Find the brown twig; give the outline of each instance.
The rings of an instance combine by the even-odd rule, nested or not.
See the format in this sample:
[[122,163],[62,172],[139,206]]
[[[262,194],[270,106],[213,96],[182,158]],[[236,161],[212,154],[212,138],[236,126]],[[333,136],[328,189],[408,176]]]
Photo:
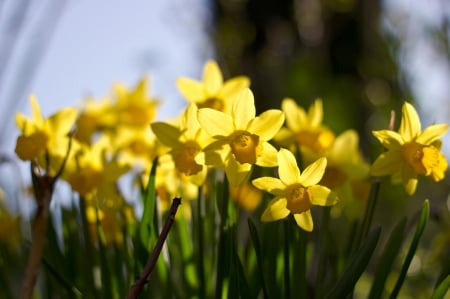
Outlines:
[[167,237],[175,218],[178,207],[181,203],[181,198],[176,197],[173,200],[169,213],[169,215],[161,232],[156,245],[151,255],[150,255],[146,265],[142,273],[134,284],[130,289],[127,295],[126,299],[133,299],[137,298],[144,286],[147,282],[150,274],[155,266],[165,241]]

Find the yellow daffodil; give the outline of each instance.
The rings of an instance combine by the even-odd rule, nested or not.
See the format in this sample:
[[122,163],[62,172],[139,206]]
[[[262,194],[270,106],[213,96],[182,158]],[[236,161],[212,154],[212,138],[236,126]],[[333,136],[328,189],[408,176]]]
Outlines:
[[117,102],[114,107],[116,111],[119,124],[139,128],[147,127],[154,119],[156,114],[156,107],[159,102],[147,96],[148,90],[148,78],[143,78],[137,85],[134,90],[128,90],[128,88],[121,84],[114,84],[114,93],[117,99]]
[[236,187],[232,187],[230,191],[231,199],[235,202],[242,208],[247,211],[252,212],[258,207],[262,200],[263,195],[261,191],[248,182],[246,182]]
[[[39,104],[34,96],[30,96],[30,101],[32,108],[32,113],[33,117],[31,119],[22,114],[18,113],[15,118],[17,126],[22,133],[17,139],[15,151],[19,158],[23,160],[33,160],[37,161],[39,165],[45,168],[51,172],[59,169],[60,165],[56,165],[67,155],[68,145],[68,135],[75,122],[77,115],[77,110],[74,108],[64,108],[55,113],[48,118],[44,118],[40,110]],[[49,161],[50,165],[46,165]]]
[[283,147],[287,147],[293,150],[292,145],[297,144],[301,150],[308,150],[320,154],[329,148],[333,144],[335,137],[333,133],[326,126],[322,125],[323,115],[323,108],[321,99],[316,99],[307,112],[302,108],[298,106],[294,100],[290,98],[285,98],[282,102],[282,109],[286,116],[286,128],[282,128],[279,133],[275,136],[274,140]]
[[440,147],[441,143],[440,138],[447,132],[449,125],[444,123],[431,125],[422,131],[419,117],[413,106],[406,101],[402,107],[402,116],[399,131],[385,130],[373,131],[373,135],[381,142],[386,149],[376,160],[371,167],[371,174],[374,176],[380,176],[391,175],[394,183],[403,183],[408,194],[411,195],[415,192],[418,181],[418,175],[431,177],[436,182],[443,179],[448,166],[445,156],[440,151]]
[[333,207],[332,212],[335,215],[339,215],[343,211],[347,217],[354,218],[358,216],[364,208],[370,186],[368,181],[369,175],[369,163],[365,162],[359,148],[359,138],[357,132],[353,130],[348,130],[337,136],[331,146],[321,155],[311,152],[305,153],[301,156],[306,164],[313,162],[321,156],[327,158],[327,166],[323,178],[319,183],[333,190],[338,196],[340,200],[338,204]]
[[218,167],[225,167],[226,174],[231,186],[236,186],[240,184],[247,178],[253,164],[266,167],[273,167],[277,165],[277,151],[268,141],[278,132],[284,121],[284,115],[282,111],[274,109],[265,111],[259,116],[255,118],[255,111],[254,98],[250,89],[246,89],[240,92],[233,104],[231,115],[209,108],[198,109],[198,119],[200,124],[204,130],[217,140],[205,148],[206,158],[206,164]]
[[11,251],[15,251],[19,248],[22,237],[21,230],[21,224],[20,217],[12,214],[6,207],[0,199],[0,245],[4,246]]
[[156,122],[151,124],[151,128],[158,139],[162,144],[170,148],[170,154],[175,164],[176,169],[181,173],[187,176],[192,176],[191,182],[197,185],[201,185],[206,177],[207,171],[204,155],[203,148],[209,144],[211,139],[203,130],[200,126],[197,119],[197,106],[191,103],[184,112],[178,126],[163,122]]
[[206,62],[203,71],[203,76],[202,81],[197,81],[189,78],[183,77],[177,79],[177,86],[182,95],[190,102],[195,103],[200,108],[210,108],[225,112],[229,111],[231,100],[243,89],[249,87],[250,81],[248,77],[244,76],[235,77],[224,82],[221,70],[216,62],[212,60]]
[[252,181],[253,185],[259,189],[264,190],[276,196],[275,198],[271,200],[261,217],[261,221],[273,221],[285,218],[292,213],[299,227],[307,231],[313,231],[313,221],[310,209],[314,205],[327,206],[334,205],[337,201],[337,195],[325,186],[317,185],[322,178],[324,174],[327,163],[326,158],[320,158],[309,166],[301,173],[297,165],[294,155],[287,149],[282,149],[278,152],[279,174],[280,179],[269,177],[264,177],[258,178]]

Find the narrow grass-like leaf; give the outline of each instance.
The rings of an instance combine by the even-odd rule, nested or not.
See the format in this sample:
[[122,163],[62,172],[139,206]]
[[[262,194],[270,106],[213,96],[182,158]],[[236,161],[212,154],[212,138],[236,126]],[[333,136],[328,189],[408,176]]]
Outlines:
[[152,166],[148,180],[147,185],[143,193],[144,205],[143,213],[139,228],[140,237],[142,244],[145,244],[146,249],[150,250],[151,246],[151,242],[155,240],[156,238],[153,223],[155,212],[155,202],[156,198],[155,191],[155,186],[156,172],[158,161],[157,157],[153,162]]
[[73,285],[73,283],[66,279],[63,274],[58,272],[49,262],[46,258],[43,258],[42,261],[44,267],[48,272],[59,284],[67,293],[70,297],[71,298],[83,298],[83,294],[81,292],[77,287]]
[[370,233],[367,238],[362,244],[360,248],[355,252],[354,257],[350,261],[347,267],[342,276],[331,290],[326,296],[326,298],[344,298],[351,293],[356,283],[367,266],[376,247],[380,236],[381,228],[377,227]]
[[429,218],[429,201],[425,200],[423,204],[418,222],[416,228],[415,234],[412,241],[404,262],[401,269],[399,276],[392,292],[389,298],[392,299],[396,298],[404,282],[409,267],[417,249],[420,239],[423,233]]
[[390,272],[392,268],[393,263],[399,252],[403,241],[404,237],[406,222],[406,218],[403,218],[395,227],[392,232],[386,244],[382,255],[380,260],[378,264],[378,268],[372,285],[370,293],[368,299],[374,299],[381,298],[383,293],[384,287],[387,277]]
[[431,299],[444,299],[450,288],[450,275],[448,275],[445,279],[441,281],[441,282],[435,289],[432,294]]
[[250,234],[255,251],[256,255],[258,269],[259,277],[263,293],[265,299],[270,299],[266,284],[264,276],[263,265],[263,259],[261,247],[257,229],[253,222],[249,217],[248,219],[248,223]]

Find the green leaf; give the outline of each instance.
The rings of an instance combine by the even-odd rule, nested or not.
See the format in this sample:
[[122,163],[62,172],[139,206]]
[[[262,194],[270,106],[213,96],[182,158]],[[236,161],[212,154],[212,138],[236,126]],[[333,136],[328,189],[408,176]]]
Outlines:
[[446,295],[447,294],[450,287],[450,275],[447,275],[447,276],[436,288],[433,293],[431,297],[431,299],[443,299]]
[[139,232],[141,241],[145,246],[150,251],[152,241],[156,240],[156,236],[153,224],[153,218],[155,214],[155,204],[156,199],[155,188],[156,170],[158,162],[158,157],[153,162],[148,181],[147,186],[145,190],[143,195],[144,201],[144,208],[142,218],[140,222]]
[[411,244],[404,262],[398,278],[393,290],[389,298],[393,299],[396,298],[404,282],[409,267],[417,249],[419,242],[428,221],[429,215],[429,201],[425,200],[422,206],[421,213],[417,225],[414,237]]
[[381,298],[384,288],[385,283],[388,275],[392,268],[392,265],[399,252],[404,239],[405,228],[406,224],[406,218],[403,218],[395,227],[392,232],[388,241],[387,242],[378,266],[369,296],[369,299],[374,299]]
[[248,219],[248,223],[250,234],[255,251],[256,254],[259,277],[264,297],[266,299],[270,298],[268,292],[267,287],[265,281],[263,267],[263,260],[261,247],[257,229],[253,222],[249,217]]
[[326,298],[344,298],[351,293],[356,283],[366,268],[377,245],[380,235],[381,227],[377,227],[369,234],[367,238],[363,243],[361,247],[355,252],[354,257],[350,261],[340,280],[339,280],[327,295]]

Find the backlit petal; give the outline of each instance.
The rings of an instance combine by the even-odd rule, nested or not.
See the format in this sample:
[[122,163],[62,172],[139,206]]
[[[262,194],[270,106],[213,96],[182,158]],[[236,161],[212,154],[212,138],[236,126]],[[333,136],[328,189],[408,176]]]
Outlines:
[[255,116],[256,112],[254,102],[254,98],[253,94],[250,89],[247,88],[238,93],[236,100],[235,100],[233,104],[232,113],[233,118],[235,126],[236,126],[236,130],[246,130],[249,123]]
[[311,127],[317,127],[321,125],[323,118],[323,109],[322,100],[320,99],[316,99],[313,104],[309,107],[308,113],[308,117],[309,121]]
[[48,123],[52,134],[59,135],[65,135],[69,133],[75,122],[78,113],[77,109],[73,108],[64,108],[59,111],[48,118]]
[[300,171],[298,167],[297,162],[294,155],[288,150],[283,148],[278,152],[279,176],[281,181],[287,185],[298,183],[300,180]]
[[32,114],[33,120],[39,123],[43,123],[44,121],[44,119],[40,110],[40,108],[37,100],[35,96],[34,95],[30,95],[29,100],[31,104],[32,110]]
[[250,81],[248,77],[244,76],[239,76],[226,81],[224,84],[220,93],[220,96],[227,100],[233,97],[234,97],[242,90],[249,87],[250,83]]
[[414,107],[406,101],[402,107],[402,117],[400,125],[399,132],[405,142],[410,141],[419,135],[421,130],[421,125],[419,117]]
[[203,79],[205,86],[208,95],[217,95],[223,83],[223,79],[222,74],[218,65],[215,61],[210,60],[206,64],[204,68],[203,77]]
[[196,103],[204,101],[206,96],[204,91],[204,87],[202,83],[189,78],[181,77],[176,80],[176,84],[179,91],[189,102],[193,102]]
[[301,174],[300,180],[299,181],[303,186],[308,187],[314,185],[316,185],[322,178],[324,174],[327,163],[327,159],[325,157],[321,157],[313,163],[308,166]]
[[308,210],[304,212],[299,214],[294,214],[294,216],[295,220],[299,227],[300,227],[306,231],[310,232],[312,231],[314,226],[312,217],[311,212],[312,211]]
[[230,158],[225,168],[225,170],[230,186],[238,186],[244,182],[245,181],[246,181],[250,173],[252,164],[245,163],[243,164],[240,163],[235,160],[234,156],[230,155]]
[[310,199],[313,205],[326,206],[328,206],[336,204],[338,200],[336,193],[332,192],[329,188],[319,185],[313,185],[313,186],[307,188],[309,195],[310,193]]
[[302,108],[298,107],[298,106],[294,100],[290,98],[285,98],[282,102],[282,109],[286,116],[286,119],[287,127],[293,131],[296,132],[300,131],[303,128],[307,122],[307,117],[305,112]]
[[274,195],[280,196],[284,194],[284,190],[286,186],[282,181],[276,178],[270,177],[259,177],[261,178],[253,179],[252,184],[258,189],[266,191]]
[[372,133],[383,145],[386,149],[391,149],[400,148],[403,143],[404,145],[404,142],[401,135],[398,133],[394,131],[388,130],[381,130],[377,131],[373,131]]
[[392,151],[385,152],[380,155],[372,165],[369,173],[373,176],[380,176],[389,175],[397,172],[401,170],[402,164],[404,164],[403,156],[400,151],[396,151],[392,150]]
[[285,197],[277,197],[275,198],[269,202],[267,207],[264,211],[261,217],[261,221],[267,222],[279,220],[287,217],[290,213],[290,212],[286,207],[286,205],[287,201]]
[[259,136],[262,141],[268,141],[274,137],[279,131],[284,122],[284,113],[280,110],[272,109],[264,112],[250,122],[249,130],[250,132]]
[[182,133],[179,129],[169,124],[162,122],[156,122],[151,124],[151,128],[153,132],[161,143],[166,146],[172,148],[176,147],[180,145],[180,143],[179,139]]
[[261,145],[262,147],[261,156],[257,157],[256,163],[254,164],[264,167],[276,167],[278,164],[278,159],[277,154],[278,156],[278,151],[271,144],[267,142],[262,142]]
[[417,142],[424,145],[428,145],[432,143],[442,137],[447,131],[450,125],[446,124],[434,124],[436,125],[431,125],[424,130],[418,137],[415,142]]
[[206,132],[212,136],[227,136],[231,134],[234,130],[233,120],[231,116],[219,111],[213,109],[207,108],[203,108],[198,110],[198,120],[201,126]]

